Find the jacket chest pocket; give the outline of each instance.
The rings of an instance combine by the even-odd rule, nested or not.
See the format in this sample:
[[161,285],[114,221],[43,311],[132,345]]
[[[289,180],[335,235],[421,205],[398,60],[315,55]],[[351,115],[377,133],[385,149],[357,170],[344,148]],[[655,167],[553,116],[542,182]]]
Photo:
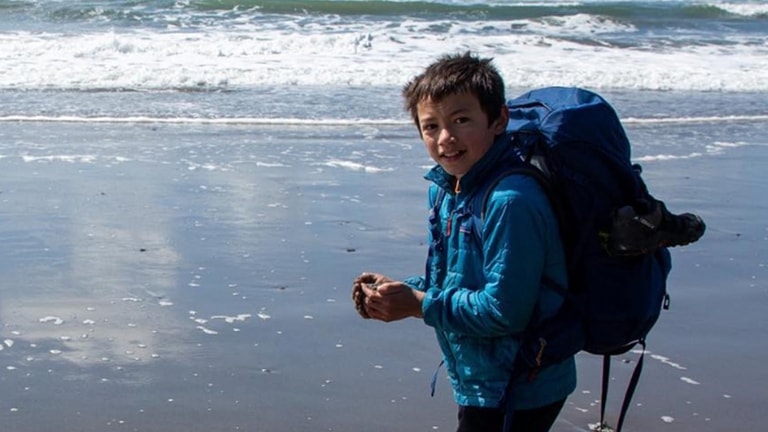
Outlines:
[[483,283],[484,279],[482,270],[483,266],[483,258],[482,243],[480,237],[480,233],[475,230],[479,229],[477,218],[468,212],[457,212],[453,217],[451,222],[453,228],[447,237],[449,248],[449,273],[456,274],[461,281],[461,286],[475,286]]

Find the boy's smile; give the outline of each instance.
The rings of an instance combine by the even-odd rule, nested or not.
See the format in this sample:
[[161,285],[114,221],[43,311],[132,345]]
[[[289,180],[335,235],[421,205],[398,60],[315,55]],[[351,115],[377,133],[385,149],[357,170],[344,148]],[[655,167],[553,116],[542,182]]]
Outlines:
[[505,130],[508,118],[506,109],[502,109],[502,115],[493,123],[489,124],[487,114],[482,110],[479,100],[472,93],[460,93],[447,96],[436,102],[431,99],[426,99],[417,104],[417,111],[421,135],[430,156],[450,174],[460,178],[478,161],[482,158],[495,141],[496,136]]

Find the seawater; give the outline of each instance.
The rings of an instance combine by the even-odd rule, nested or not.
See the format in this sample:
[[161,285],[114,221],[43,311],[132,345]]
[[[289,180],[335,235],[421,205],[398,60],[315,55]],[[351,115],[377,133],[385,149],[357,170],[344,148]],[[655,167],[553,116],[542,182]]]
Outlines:
[[[442,53],[469,51],[494,58],[513,93],[537,86],[576,85],[601,91],[685,92],[687,96],[661,102],[675,103],[688,115],[680,101],[695,99],[691,106],[697,107],[713,93],[743,95],[717,109],[728,115],[765,114],[766,109],[756,96],[743,104],[744,95],[768,91],[768,1],[737,0],[562,1],[500,0],[485,2],[453,0],[401,1],[282,1],[221,1],[108,1],[0,0],[0,98],[0,120],[65,120],[99,118],[171,119],[175,118],[303,120],[406,120],[399,102],[399,89],[407,80]],[[666,109],[641,115],[667,115]]]
[[[197,127],[291,126],[312,134],[317,127],[337,127],[368,131],[395,126],[400,132],[411,123],[402,106],[401,87],[427,64],[445,53],[469,51],[493,58],[507,82],[510,97],[534,87],[552,85],[575,85],[598,91],[613,103],[630,132],[636,161],[645,162],[719,154],[737,145],[762,144],[768,113],[768,1],[745,0],[554,1],[502,0],[487,2],[452,0],[406,1],[254,1],[108,1],[0,0],[0,122],[152,125],[157,124],[184,124]],[[12,136],[1,131],[0,157],[49,156],[52,150],[14,142]],[[648,138],[648,133],[664,124],[677,133],[673,139]],[[712,133],[682,133],[711,126]],[[735,124],[740,133],[719,135]]]
[[190,1],[61,1],[41,0],[23,2],[4,0],[0,3],[0,57],[4,66],[0,89],[156,90],[237,89],[259,86],[344,85],[355,86],[398,85],[442,52],[470,50],[495,57],[509,82],[522,87],[558,84],[650,90],[693,90],[750,91],[767,89],[765,63],[768,5],[765,1],[594,1],[418,1]]

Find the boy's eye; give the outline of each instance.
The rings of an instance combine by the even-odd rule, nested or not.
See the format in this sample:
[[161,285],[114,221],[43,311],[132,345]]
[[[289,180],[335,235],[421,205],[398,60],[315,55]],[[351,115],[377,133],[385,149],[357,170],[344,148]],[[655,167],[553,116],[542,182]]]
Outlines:
[[427,132],[434,130],[436,127],[436,125],[434,124],[429,123],[425,124],[422,124],[422,131]]
[[454,122],[457,124],[461,124],[465,123],[469,121],[469,118],[467,117],[459,117],[454,120]]

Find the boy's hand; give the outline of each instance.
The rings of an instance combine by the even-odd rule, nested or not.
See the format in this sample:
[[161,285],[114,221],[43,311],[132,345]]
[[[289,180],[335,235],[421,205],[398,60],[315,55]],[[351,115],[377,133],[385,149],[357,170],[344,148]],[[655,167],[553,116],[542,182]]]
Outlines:
[[425,293],[413,289],[407,285],[401,282],[390,281],[374,287],[364,284],[361,285],[361,290],[365,294],[364,305],[364,309],[369,318],[377,319],[386,322],[390,322],[399,320],[410,317],[423,317],[421,306]]
[[365,286],[374,291],[380,284],[393,281],[392,280],[380,274],[374,273],[363,273],[355,279],[353,283],[352,298],[358,313],[363,319],[370,319],[371,317],[366,309],[366,301],[367,295],[363,288]]

